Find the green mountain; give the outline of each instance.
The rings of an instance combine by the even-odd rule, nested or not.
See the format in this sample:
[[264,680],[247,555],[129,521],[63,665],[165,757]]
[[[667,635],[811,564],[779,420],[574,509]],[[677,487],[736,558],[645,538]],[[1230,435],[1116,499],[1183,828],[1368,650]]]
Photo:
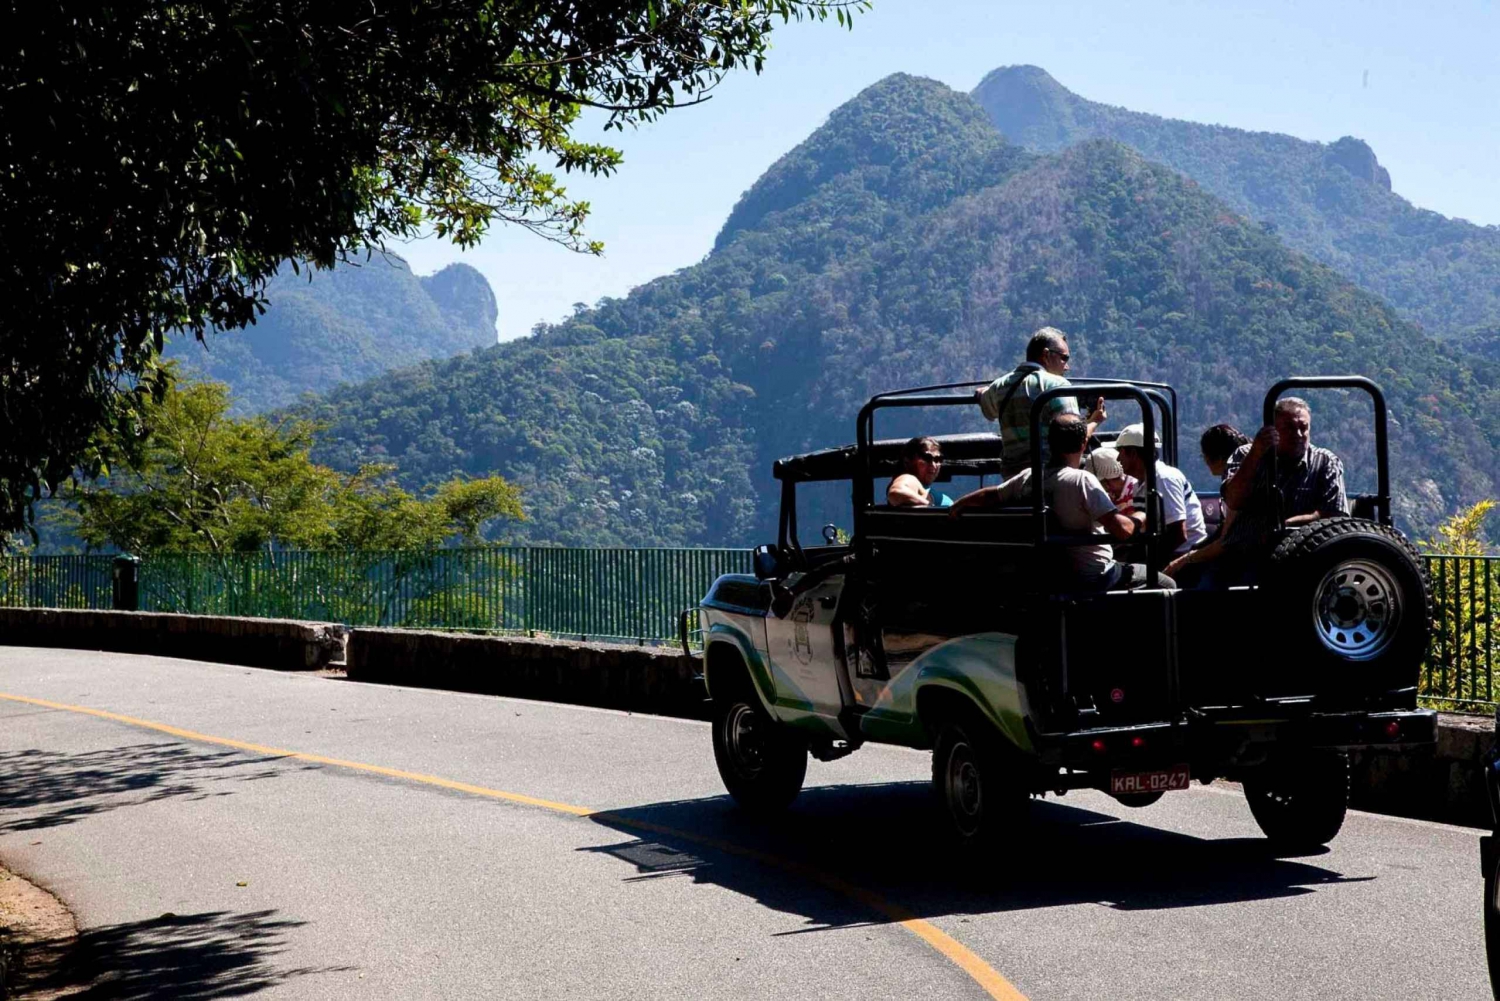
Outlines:
[[253,413],[290,405],[307,392],[321,393],[341,384],[363,381],[388,370],[495,344],[497,307],[493,292],[481,274],[466,264],[453,264],[430,276],[418,278],[400,256],[388,254],[342,264],[331,271],[283,270],[267,285],[268,311],[249,329],[208,334],[206,345],[187,338],[169,344],[167,355],[180,359],[189,373],[228,383],[236,397],[236,413]]
[[[374,459],[393,460],[413,487],[462,471],[497,472],[523,485],[530,518],[518,538],[570,544],[748,544],[774,535],[777,497],[768,469],[779,455],[852,440],[856,409],[874,392],[902,386],[991,377],[1018,362],[1027,335],[1047,322],[1070,332],[1075,376],[1130,376],[1171,381],[1183,394],[1185,439],[1220,419],[1255,428],[1263,389],[1286,373],[1363,373],[1383,383],[1390,397],[1397,505],[1406,523],[1425,526],[1457,503],[1495,494],[1500,465],[1490,423],[1475,420],[1496,402],[1494,375],[1430,339],[1378,299],[1234,212],[1198,185],[1116,143],[1096,140],[1043,156],[1006,144],[975,100],[935,82],[897,74],[861,92],[744,194],[707,259],[518,341],[335,390],[313,408],[330,427],[318,457],[343,467]],[[1345,453],[1356,488],[1373,482],[1368,405],[1330,393],[1315,398],[1315,437]],[[882,435],[982,427],[976,408],[881,421]],[[814,500],[802,523],[815,527],[848,503],[830,493]]]
[[1113,139],[1189,176],[1236,211],[1268,226],[1292,247],[1332,267],[1382,297],[1429,332],[1500,360],[1500,227],[1476,225],[1418,208],[1392,191],[1391,178],[1367,143],[1349,136],[1327,145],[1286,136],[1163,118],[1086,100],[1066,89],[1041,68],[1014,65],[992,71],[972,93],[1007,139],[1032,150],[1052,153],[1091,139]]

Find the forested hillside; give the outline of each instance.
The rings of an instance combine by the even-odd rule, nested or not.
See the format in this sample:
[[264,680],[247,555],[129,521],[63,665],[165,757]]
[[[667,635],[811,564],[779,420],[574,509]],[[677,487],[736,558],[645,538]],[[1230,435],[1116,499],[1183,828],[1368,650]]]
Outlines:
[[283,268],[265,290],[270,305],[255,325],[238,331],[208,334],[206,346],[188,338],[170,343],[167,354],[182,361],[187,372],[229,384],[236,413],[254,413],[291,404],[306,392],[322,392],[342,383],[359,382],[388,370],[495,344],[497,309],[494,295],[482,274],[465,264],[452,264],[434,275],[418,278],[401,257],[389,253],[346,263],[326,272]]
[[[1360,372],[1383,382],[1391,398],[1397,507],[1408,522],[1425,525],[1458,502],[1496,493],[1497,456],[1489,424],[1474,420],[1494,403],[1493,381],[1328,268],[1293,251],[1177,173],[1112,142],[1091,142],[1045,157],[1006,144],[973,99],[929,80],[896,75],[871,87],[844,106],[744,194],[707,259],[524,339],[451,361],[431,363],[331,393],[316,408],[328,426],[318,458],[346,468],[373,459],[394,461],[413,488],[464,471],[498,473],[523,486],[530,539],[576,544],[749,544],[774,534],[776,498],[768,468],[782,454],[851,440],[856,408],[873,392],[913,384],[990,377],[1017,362],[1027,334],[1046,322],[1070,332],[1075,376],[1132,376],[1173,381],[1184,394],[1184,435],[1220,419],[1255,427],[1262,393],[1279,375]],[[1347,453],[1355,483],[1371,483],[1367,406],[1331,394],[1316,399],[1316,438]]]
[[1290,246],[1330,266],[1386,300],[1431,333],[1500,359],[1500,227],[1476,225],[1418,208],[1392,191],[1392,179],[1366,143],[1348,136],[1328,145],[1281,135],[1168,119],[1089,101],[1069,91],[1039,67],[1015,66],[993,70],[973,93],[1008,140],[1047,154],[1090,139],[1111,139],[1126,144],[1149,159],[1182,171],[1237,211],[1266,224]]

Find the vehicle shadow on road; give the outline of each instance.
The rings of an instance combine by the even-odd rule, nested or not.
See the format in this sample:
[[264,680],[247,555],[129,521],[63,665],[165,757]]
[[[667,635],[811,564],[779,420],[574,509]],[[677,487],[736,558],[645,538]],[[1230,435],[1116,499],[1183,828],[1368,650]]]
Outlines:
[[70,941],[53,945],[58,954],[46,974],[24,984],[27,995],[118,1001],[144,1001],[149,998],[209,999],[245,996],[308,975],[345,972],[352,967],[277,968],[274,959],[284,950],[286,935],[304,922],[276,918],[274,910],[237,913],[219,911],[180,915],[168,914],[150,920],[112,925],[86,931]]
[[123,807],[178,797],[198,799],[232,794],[232,789],[220,783],[274,778],[282,769],[273,766],[280,758],[246,754],[240,751],[210,749],[174,742],[152,742],[73,753],[33,749],[0,753],[0,834],[38,830],[72,823],[84,818]]
[[809,788],[780,820],[761,822],[742,815],[727,797],[656,803],[594,815],[595,822],[633,836],[629,842],[581,850],[609,853],[636,866],[636,878],[691,875],[696,881],[717,884],[823,926],[870,922],[872,909],[854,904],[841,885],[871,891],[918,917],[991,913],[1087,903],[1122,909],[1164,909],[1288,897],[1314,892],[1318,886],[1363,881],[1317,865],[1276,857],[1263,838],[1205,839],[1149,826],[1149,808],[1138,823],[1052,801],[1032,803],[1032,829],[1022,848],[968,859],[948,845],[925,782]]

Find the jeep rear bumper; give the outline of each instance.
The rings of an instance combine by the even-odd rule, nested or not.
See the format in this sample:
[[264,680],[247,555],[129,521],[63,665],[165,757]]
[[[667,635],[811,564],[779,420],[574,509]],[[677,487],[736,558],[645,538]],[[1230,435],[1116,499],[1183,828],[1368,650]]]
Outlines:
[[1434,745],[1437,738],[1437,714],[1429,709],[1374,712],[1316,713],[1271,717],[1228,716],[1212,717],[1200,715],[1179,721],[1092,728],[1063,733],[1032,735],[1041,765],[1091,772],[1178,762],[1190,762],[1195,777],[1209,778],[1224,774],[1226,769],[1259,763],[1271,750],[1350,749],[1378,748],[1400,750]]

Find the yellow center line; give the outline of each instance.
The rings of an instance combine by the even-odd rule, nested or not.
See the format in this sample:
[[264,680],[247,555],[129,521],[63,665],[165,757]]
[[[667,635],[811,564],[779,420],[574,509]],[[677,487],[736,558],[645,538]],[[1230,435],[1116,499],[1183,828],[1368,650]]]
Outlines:
[[906,929],[960,968],[996,1001],[1027,1001],[1024,995],[975,953],[932,924],[871,891],[806,864],[724,840],[616,814],[424,774],[216,736],[97,709],[0,692],[0,699],[85,715],[167,734],[181,739],[367,773],[548,810],[680,839],[738,857],[749,859],[809,881],[855,901]]

